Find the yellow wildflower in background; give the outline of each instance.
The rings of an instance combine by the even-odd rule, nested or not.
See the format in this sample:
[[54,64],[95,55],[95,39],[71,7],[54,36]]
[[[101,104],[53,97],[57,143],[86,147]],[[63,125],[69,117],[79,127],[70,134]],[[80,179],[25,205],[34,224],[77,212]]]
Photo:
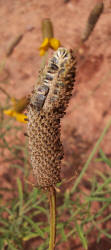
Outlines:
[[14,117],[17,121],[25,123],[28,122],[24,119],[27,119],[27,116],[22,113],[26,107],[28,103],[29,99],[28,101],[28,98],[24,97],[19,100],[17,100],[14,98],[11,99],[12,103],[12,107],[10,109],[4,110],[4,114],[8,115],[9,116]]
[[39,49],[40,51],[40,56],[43,56],[48,49],[51,48],[54,50],[57,50],[60,46],[60,41],[58,39],[54,38],[53,26],[51,20],[47,18],[43,20],[42,23],[42,29],[43,41]]
[[40,56],[43,56],[48,49],[51,48],[55,50],[57,50],[60,46],[60,41],[55,38],[51,37],[53,38],[45,38],[39,49],[40,51]]
[[17,121],[26,123],[28,121],[23,120],[27,118],[27,116],[21,113],[19,113],[15,111],[12,109],[7,109],[9,110],[4,110],[4,114],[5,114],[12,117],[16,118]]

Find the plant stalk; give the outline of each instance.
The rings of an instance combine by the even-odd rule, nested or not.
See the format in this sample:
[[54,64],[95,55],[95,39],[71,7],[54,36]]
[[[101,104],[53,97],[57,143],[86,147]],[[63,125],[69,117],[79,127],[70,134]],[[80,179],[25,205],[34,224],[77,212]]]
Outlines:
[[50,187],[49,193],[50,209],[50,237],[49,246],[49,250],[53,250],[55,249],[56,233],[56,192],[54,187]]

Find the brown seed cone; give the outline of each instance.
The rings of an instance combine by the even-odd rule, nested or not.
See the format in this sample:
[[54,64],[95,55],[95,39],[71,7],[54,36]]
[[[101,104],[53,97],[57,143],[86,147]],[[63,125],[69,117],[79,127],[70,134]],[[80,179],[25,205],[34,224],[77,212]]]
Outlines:
[[63,157],[63,148],[60,139],[60,118],[63,117],[70,98],[74,83],[75,77],[75,58],[72,51],[64,48],[59,48],[51,59],[48,64],[40,74],[38,82],[35,86],[30,102],[28,109],[28,128],[29,144],[31,155],[31,161],[35,178],[36,176],[37,185],[43,188],[47,189],[59,182],[60,182],[60,170],[61,160]]

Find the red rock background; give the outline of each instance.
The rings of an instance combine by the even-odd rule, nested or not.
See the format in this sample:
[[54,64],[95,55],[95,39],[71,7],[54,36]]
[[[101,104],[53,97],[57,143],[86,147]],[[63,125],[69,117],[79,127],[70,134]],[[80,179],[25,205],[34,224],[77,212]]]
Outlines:
[[[5,82],[6,84],[1,86],[6,89],[9,94],[14,97],[19,98],[30,93],[35,82],[36,82],[42,59],[39,55],[38,49],[42,41],[41,26],[41,22],[43,18],[50,18],[53,24],[55,37],[60,40],[62,45],[65,47],[74,49],[78,47],[80,39],[85,27],[87,19],[91,10],[98,1],[96,0],[91,1],[77,0],[70,0],[66,5],[63,0],[40,0],[0,0],[0,56],[1,66],[4,62],[5,65],[0,74],[0,83]],[[96,25],[94,30],[90,37],[80,49],[77,58],[77,73],[76,82],[71,101],[68,108],[67,113],[62,122],[62,137],[65,153],[64,167],[62,169],[62,176],[66,178],[72,177],[75,168],[82,168],[83,164],[86,160],[94,145],[111,116],[111,0],[106,0],[104,3],[104,11]],[[23,38],[14,50],[10,57],[6,57],[6,51],[11,41],[20,33],[23,33]],[[111,155],[111,131],[110,129],[102,143],[102,148],[106,154]],[[93,168],[89,167],[86,175],[86,179],[95,174],[95,170],[96,166],[100,170],[101,166],[93,163]],[[104,247],[104,241],[97,249],[108,250],[111,244],[106,241]],[[7,163],[5,170],[2,164],[1,165],[0,175],[3,182],[3,174],[7,172]],[[3,104],[4,100],[4,94],[0,92],[1,103]],[[73,246],[65,246],[66,249],[74,249]],[[101,171],[107,171],[107,168],[103,167]],[[83,248],[77,246],[79,250]],[[10,135],[11,141],[13,136]],[[88,249],[92,250],[93,246]],[[52,50],[48,53],[51,54]]]

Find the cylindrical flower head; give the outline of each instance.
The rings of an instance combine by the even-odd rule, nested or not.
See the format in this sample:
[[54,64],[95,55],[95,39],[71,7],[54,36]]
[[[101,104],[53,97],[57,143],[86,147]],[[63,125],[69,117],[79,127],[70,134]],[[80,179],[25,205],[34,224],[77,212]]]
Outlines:
[[43,18],[42,25],[42,29],[43,39],[48,38],[52,38],[54,36],[53,33],[53,26],[51,20],[49,18],[45,18],[44,20]]
[[32,95],[28,108],[28,127],[29,145],[31,156],[31,161],[33,169],[34,175],[36,177],[37,185],[40,187],[47,189],[51,186],[53,186],[60,181],[60,177],[61,161],[63,157],[63,148],[60,139],[60,119],[64,116],[65,110],[68,104],[74,84],[75,78],[75,67],[76,63],[75,61],[75,57],[72,51],[64,48],[59,48],[54,54],[50,60],[48,64],[40,74],[39,77],[38,82],[35,86]]
[[82,42],[84,42],[88,39],[92,32],[100,16],[103,12],[104,8],[104,3],[102,2],[98,2],[94,7],[91,12],[88,18],[88,19],[85,30],[82,36]]

